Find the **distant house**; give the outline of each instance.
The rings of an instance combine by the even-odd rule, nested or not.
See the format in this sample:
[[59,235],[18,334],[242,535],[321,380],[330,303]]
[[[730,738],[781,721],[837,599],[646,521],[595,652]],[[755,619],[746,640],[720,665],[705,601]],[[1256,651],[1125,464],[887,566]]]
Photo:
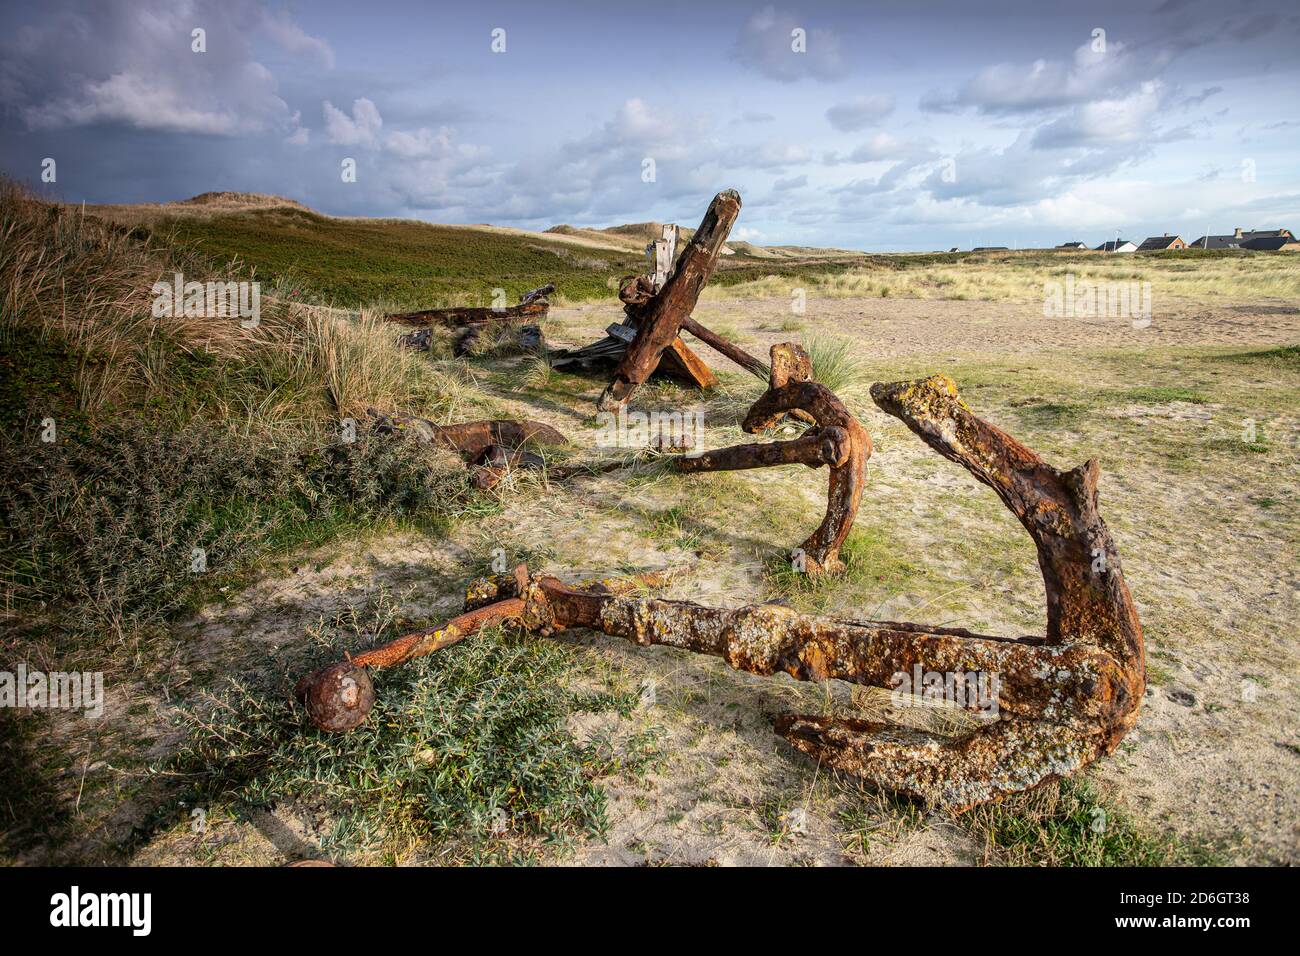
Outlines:
[[1071,241],[1060,244],[1055,249],[1070,250],[1086,250],[1088,248],[1084,242],[1080,241]]
[[1162,237],[1149,237],[1139,246],[1137,251],[1162,251],[1188,248],[1187,244],[1178,236],[1171,236],[1166,232]]
[[1196,249],[1256,248],[1248,245],[1251,241],[1260,240],[1283,239],[1293,243],[1296,239],[1288,229],[1244,231],[1238,226],[1232,235],[1211,235],[1203,236],[1190,243],[1189,248]]
[[1116,253],[1124,253],[1135,252],[1138,248],[1136,244],[1127,240],[1119,239],[1105,242],[1101,245],[1096,247],[1096,251],[1100,251]]
[[1244,241],[1244,248],[1260,251],[1300,251],[1300,242],[1288,236],[1277,236],[1273,237],[1258,237]]

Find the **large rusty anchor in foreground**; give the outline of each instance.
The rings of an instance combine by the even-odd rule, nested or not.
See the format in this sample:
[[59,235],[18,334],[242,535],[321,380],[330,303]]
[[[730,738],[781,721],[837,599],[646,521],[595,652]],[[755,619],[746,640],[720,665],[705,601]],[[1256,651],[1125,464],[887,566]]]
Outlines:
[[1070,471],[1059,472],[1013,438],[970,413],[947,376],[872,387],[873,398],[882,409],[899,418],[937,452],[962,465],[996,492],[1034,539],[1047,593],[1047,631],[1044,637],[1001,638],[924,624],[840,620],[804,615],[777,604],[725,609],[643,596],[637,590],[665,584],[672,572],[572,586],[520,566],[513,575],[482,579],[470,587],[465,614],[432,631],[416,633],[317,671],[300,681],[297,692],[318,727],[343,731],[361,724],[375,699],[367,667],[386,667],[455,643],[487,624],[511,622],[542,636],[567,627],[587,627],[643,645],[659,644],[721,657],[735,668],[766,676],[781,670],[803,681],[839,680],[888,688],[917,667],[930,672],[997,675],[997,720],[957,738],[855,718],[782,715],[775,727],[795,747],[829,765],[858,775],[883,788],[954,810],[965,809],[1073,773],[1113,750],[1135,722],[1145,686],[1144,648],[1140,624],[1110,535],[1097,511],[1098,465],[1092,460]]

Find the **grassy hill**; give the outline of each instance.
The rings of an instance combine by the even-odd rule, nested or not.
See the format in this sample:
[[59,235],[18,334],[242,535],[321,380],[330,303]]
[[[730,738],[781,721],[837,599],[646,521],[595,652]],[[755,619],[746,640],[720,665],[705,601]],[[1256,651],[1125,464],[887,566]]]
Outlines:
[[[166,245],[189,249],[213,271],[225,275],[234,261],[239,274],[254,272],[265,283],[292,291],[309,300],[347,307],[406,308],[489,304],[495,288],[503,288],[511,299],[527,290],[554,281],[560,302],[611,298],[621,277],[643,269],[645,242],[661,234],[661,223],[647,221],[595,230],[562,225],[540,232],[483,225],[438,225],[409,220],[325,216],[282,196],[212,192],[174,203],[87,207],[87,212],[155,237]],[[867,262],[866,255],[840,250],[780,246],[762,247],[741,241],[729,243],[714,282],[725,286],[775,276],[830,274]],[[683,227],[683,240],[688,240],[694,230]]]
[[536,240],[507,232],[426,224],[412,221],[330,218],[305,210],[278,208],[205,217],[165,216],[153,226],[153,231],[192,248],[214,264],[238,259],[262,276],[308,291],[313,297],[345,307],[381,302],[400,308],[463,304],[489,305],[495,288],[503,288],[512,300],[525,291],[553,281],[569,300],[609,296],[618,277],[635,270],[642,258],[633,254],[561,242]]
[[[661,233],[661,222],[639,222],[598,229],[558,225],[544,232],[483,225],[438,225],[409,220],[325,216],[287,198],[257,194],[221,192],[204,194],[176,203],[87,207],[87,212],[135,230],[134,234],[189,253],[208,273],[227,279],[254,273],[265,285],[301,301],[386,311],[454,305],[488,305],[498,287],[510,298],[552,281],[558,286],[557,303],[613,299],[619,277],[645,269],[644,245]],[[1151,279],[1160,294],[1199,294],[1212,285],[1220,294],[1260,292],[1284,296],[1294,287],[1292,256],[1236,250],[1167,252],[1115,257],[1092,251],[1039,250],[879,254],[795,246],[763,246],[730,241],[710,284],[713,294],[729,289],[751,295],[789,294],[791,284],[807,288],[810,295],[901,295],[925,298],[1025,299],[1041,296],[1044,282],[1075,272],[1080,278],[1114,281]],[[683,226],[683,239],[694,231]]]

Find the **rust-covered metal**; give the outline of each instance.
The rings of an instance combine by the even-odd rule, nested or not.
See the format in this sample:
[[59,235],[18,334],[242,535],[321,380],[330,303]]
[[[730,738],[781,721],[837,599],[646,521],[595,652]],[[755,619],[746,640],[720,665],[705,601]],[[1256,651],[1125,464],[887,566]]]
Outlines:
[[370,409],[377,431],[384,433],[404,432],[413,435],[423,443],[432,443],[456,452],[465,461],[471,472],[471,481],[477,488],[492,489],[510,473],[522,469],[541,469],[546,464],[541,456],[526,450],[525,446],[558,446],[568,444],[568,439],[556,429],[544,423],[530,420],[485,420],[445,425],[439,425],[425,418],[397,413],[382,414]]
[[818,528],[796,550],[795,557],[802,571],[814,575],[837,572],[844,568],[838,552],[849,533],[858,510],[865,480],[865,466],[873,448],[868,434],[839,398],[827,387],[813,380],[810,356],[796,343],[784,343],[771,346],[768,390],[750,407],[741,428],[751,434],[771,429],[788,414],[800,413],[814,424],[800,437],[792,440],[758,444],[743,444],[674,459],[676,469],[685,473],[745,469],[797,463],[814,468],[829,465],[830,473],[826,514]]
[[[333,732],[349,731],[362,724],[373,706],[376,697],[368,671],[399,665],[458,643],[488,626],[512,622],[547,636],[553,631],[553,614],[540,612],[528,599],[533,590],[526,566],[521,564],[510,575],[496,575],[474,580],[467,589],[464,613],[434,628],[406,634],[391,641],[312,671],[297,682],[294,693],[318,729]],[[665,585],[684,569],[672,569],[632,576],[596,579],[570,589],[577,596],[613,596]]]
[[556,290],[552,283],[522,294],[518,305],[497,307],[454,307],[422,310],[385,315],[387,320],[418,329],[439,325],[454,327],[477,326],[493,322],[509,322],[523,320],[539,321],[548,317],[549,303],[547,296]]
[[368,670],[348,660],[344,660],[319,669],[300,679],[295,688],[295,696],[304,707],[314,724],[321,729],[336,732],[350,730],[359,725],[374,704],[375,694]]
[[[1143,635],[1113,541],[1097,509],[1099,467],[1092,460],[1070,471],[1058,471],[1017,440],[977,417],[962,403],[950,378],[873,385],[872,398],[941,454],[962,465],[993,490],[1025,527],[1036,545],[1048,600],[1045,636],[999,637],[916,623],[843,620],[806,615],[774,603],[729,609],[645,596],[640,590],[665,584],[671,574],[568,585],[549,575],[529,575],[526,568],[471,584],[464,615],[433,631],[418,633],[316,672],[298,685],[313,720],[326,730],[358,725],[373,698],[362,691],[356,669],[391,665],[459,640],[487,622],[510,621],[539,635],[573,627],[589,628],[642,645],[661,645],[720,657],[736,668],[761,675],[783,672],[805,681],[841,680],[862,685],[897,688],[897,676],[921,670],[941,674],[984,674],[996,678],[995,719],[958,738],[856,718],[790,714],[777,719],[776,730],[797,748],[827,765],[859,775],[884,789],[959,811],[1066,776],[1113,750],[1134,725],[1146,684]],[[832,400],[811,385],[798,353],[772,350],[772,387],[745,420],[756,428],[794,406],[812,410],[821,429],[843,428]],[[953,702],[989,716],[985,700]]]

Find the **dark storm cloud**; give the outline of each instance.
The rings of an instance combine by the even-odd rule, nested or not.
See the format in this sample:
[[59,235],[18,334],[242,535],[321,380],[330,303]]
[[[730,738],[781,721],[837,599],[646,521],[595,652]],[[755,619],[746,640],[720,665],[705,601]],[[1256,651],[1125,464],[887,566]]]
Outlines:
[[[536,226],[686,218],[725,185],[748,191],[744,227],[766,239],[848,246],[886,241],[899,248],[955,245],[976,222],[985,241],[998,242],[997,230],[1030,221],[1072,232],[1123,215],[1156,227],[1191,208],[1199,221],[1250,203],[1284,211],[1300,186],[1293,162],[1295,56],[1300,17],[1288,3],[1260,3],[1234,10],[1212,0],[1157,7],[1118,1],[1050,8],[1023,0],[990,9],[956,2],[872,4],[664,0],[663,18],[637,20],[636,57],[628,56],[628,17],[645,12],[642,4],[590,6],[576,19],[511,0],[473,10],[401,0],[372,0],[362,15],[340,4],[138,0],[56,0],[48,5],[0,9],[0,169],[32,182],[44,157],[58,158],[60,195],[93,201],[167,201],[214,189],[280,193],[328,212]],[[508,29],[509,54],[490,53],[489,29]],[[1247,158],[1263,173],[1252,185],[1233,174]],[[191,29],[207,30],[207,54],[191,53]],[[355,184],[339,177],[343,160],[357,163]]]

